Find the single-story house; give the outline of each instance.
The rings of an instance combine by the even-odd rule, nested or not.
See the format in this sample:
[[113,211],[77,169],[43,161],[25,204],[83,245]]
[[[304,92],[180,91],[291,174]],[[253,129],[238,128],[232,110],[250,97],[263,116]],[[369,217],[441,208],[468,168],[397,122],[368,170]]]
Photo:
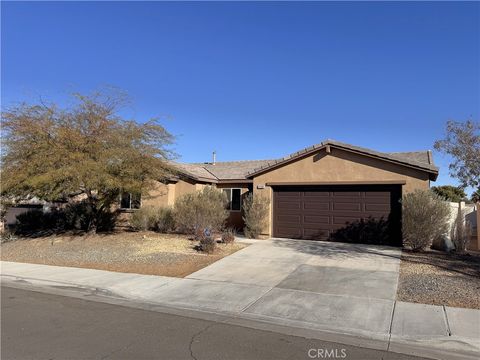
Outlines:
[[253,196],[264,196],[270,201],[270,212],[268,223],[263,232],[264,236],[289,238],[326,240],[333,235],[362,222],[384,220],[389,222],[389,236],[400,237],[401,205],[400,200],[403,194],[419,189],[428,189],[431,181],[437,180],[438,168],[434,165],[431,151],[385,153],[332,140],[327,140],[279,159],[200,163],[175,163],[179,175],[165,184],[160,184],[150,195],[142,200],[131,198],[128,194],[122,200],[122,208],[129,208],[147,205],[166,206],[174,205],[176,199],[183,194],[201,189],[208,184],[224,190],[229,200],[230,216],[228,220],[229,225],[239,229],[243,228],[242,213],[242,200],[248,192],[253,192]]

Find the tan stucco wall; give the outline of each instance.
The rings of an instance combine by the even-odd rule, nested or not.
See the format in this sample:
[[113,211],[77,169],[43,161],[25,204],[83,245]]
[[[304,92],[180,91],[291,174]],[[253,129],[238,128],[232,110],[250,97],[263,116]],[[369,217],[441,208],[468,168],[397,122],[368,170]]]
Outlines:
[[141,206],[169,206],[169,193],[170,188],[169,185],[158,182],[156,182],[153,190],[149,191],[148,195],[142,196],[141,202]]
[[184,180],[179,180],[175,183],[165,184],[157,182],[155,188],[146,195],[142,197],[142,206],[172,206],[178,198],[185,194],[193,192],[197,190],[201,190],[205,185],[201,184],[197,184]]
[[[271,187],[265,184],[270,183],[284,183],[303,182],[307,183],[322,182],[366,182],[389,181],[406,181],[402,188],[404,193],[410,192],[416,189],[429,189],[429,178],[427,173],[414,169],[338,149],[332,148],[329,155],[325,150],[321,150],[317,153],[296,161],[255,177],[253,187],[254,196],[265,196],[272,202],[273,191]],[[272,235],[272,208],[271,206],[269,224],[263,235]],[[258,185],[265,185],[265,189],[258,189]]]

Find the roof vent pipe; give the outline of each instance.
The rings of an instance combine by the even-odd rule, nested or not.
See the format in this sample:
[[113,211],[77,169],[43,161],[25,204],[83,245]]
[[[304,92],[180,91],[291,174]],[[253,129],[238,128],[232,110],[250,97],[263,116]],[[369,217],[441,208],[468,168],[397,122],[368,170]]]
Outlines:
[[213,151],[212,156],[212,165],[215,165],[216,161],[216,151]]

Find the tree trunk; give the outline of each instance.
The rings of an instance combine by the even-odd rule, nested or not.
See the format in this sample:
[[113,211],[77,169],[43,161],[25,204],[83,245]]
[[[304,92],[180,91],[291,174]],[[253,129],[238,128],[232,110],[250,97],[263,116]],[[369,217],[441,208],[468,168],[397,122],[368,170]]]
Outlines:
[[98,225],[98,220],[97,222],[98,217],[97,200],[96,196],[92,195],[92,191],[88,191],[87,196],[88,204],[90,208],[88,212],[89,212],[90,216],[89,217],[87,231],[88,234],[93,234],[97,233]]

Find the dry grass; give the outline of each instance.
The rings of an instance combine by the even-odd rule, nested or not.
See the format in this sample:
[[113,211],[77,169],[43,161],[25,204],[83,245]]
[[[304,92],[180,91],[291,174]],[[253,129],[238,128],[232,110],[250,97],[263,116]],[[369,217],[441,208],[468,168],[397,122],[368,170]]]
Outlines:
[[462,255],[445,253],[433,250],[417,253],[403,250],[402,255],[397,299],[402,301],[469,308],[480,309],[480,255],[475,253]]
[[1,259],[5,261],[11,261],[63,266],[79,267],[124,272],[180,277],[186,276],[230,254],[243,248],[248,245],[238,243],[228,244],[218,244],[216,251],[212,254],[208,255],[197,250],[198,242],[191,240],[186,236],[173,234],[160,234],[152,232],[120,232],[115,234],[97,235],[66,235],[35,238],[23,238],[1,245]]

